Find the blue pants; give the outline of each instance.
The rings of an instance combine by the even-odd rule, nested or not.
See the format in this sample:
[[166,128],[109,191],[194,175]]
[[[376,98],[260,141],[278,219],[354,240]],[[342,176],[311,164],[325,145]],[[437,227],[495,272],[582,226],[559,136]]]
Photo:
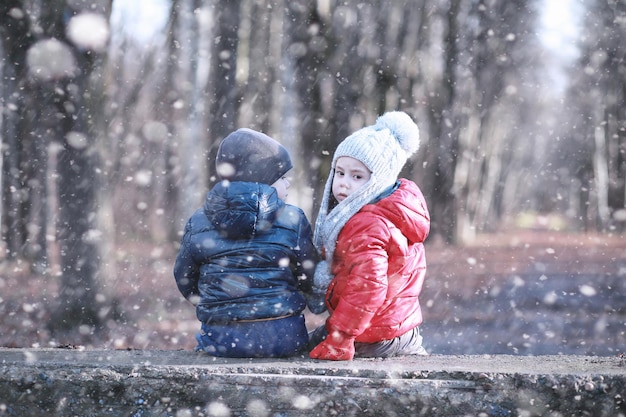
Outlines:
[[224,325],[208,324],[202,324],[201,331],[195,336],[198,343],[195,351],[203,351],[213,356],[236,358],[255,358],[286,357],[295,355],[305,350],[308,342],[308,336],[304,316],[300,315],[273,320],[246,322],[232,322]]

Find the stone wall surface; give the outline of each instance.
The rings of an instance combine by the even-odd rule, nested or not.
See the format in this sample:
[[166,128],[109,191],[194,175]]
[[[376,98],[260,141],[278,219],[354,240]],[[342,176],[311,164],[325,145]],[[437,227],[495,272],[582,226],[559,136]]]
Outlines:
[[314,361],[304,357],[285,359],[221,359],[187,351],[33,349],[0,349],[0,416],[255,416],[496,416],[626,416],[626,359],[622,357],[475,355],[459,356],[437,355],[388,359],[360,359],[347,362]]

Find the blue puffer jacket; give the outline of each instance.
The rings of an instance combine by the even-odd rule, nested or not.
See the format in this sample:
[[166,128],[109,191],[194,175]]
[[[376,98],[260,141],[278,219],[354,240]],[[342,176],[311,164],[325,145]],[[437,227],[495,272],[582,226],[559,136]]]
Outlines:
[[227,323],[233,321],[262,319],[300,314],[305,308],[305,299],[300,292],[311,293],[313,272],[318,259],[312,240],[311,226],[301,209],[285,203],[279,199],[274,188],[264,184],[245,182],[220,182],[207,194],[204,207],[196,211],[188,221],[174,268],[174,274],[179,291],[196,306],[197,318],[204,323]]

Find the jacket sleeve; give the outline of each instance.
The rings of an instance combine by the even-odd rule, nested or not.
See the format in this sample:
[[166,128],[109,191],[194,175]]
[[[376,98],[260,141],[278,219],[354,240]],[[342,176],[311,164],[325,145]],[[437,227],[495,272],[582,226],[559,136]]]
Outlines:
[[191,230],[191,220],[186,224],[185,233],[181,241],[181,245],[175,263],[173,272],[177,286],[182,295],[194,304],[196,304],[193,300],[199,293],[198,289],[199,269],[193,258],[190,248]]
[[296,263],[292,266],[294,275],[298,281],[298,288],[305,293],[311,293],[313,285],[313,278],[316,264],[319,260],[319,256],[316,249],[313,244],[312,235],[312,230],[311,225],[302,211],[298,229],[298,244],[294,251]]
[[[329,332],[336,330],[356,338],[368,328],[373,317],[385,301],[388,287],[388,256],[386,251],[387,243],[390,239],[389,230],[382,219],[369,216],[356,216],[348,222],[341,233],[335,251],[335,256],[343,257],[341,262],[348,270],[341,273],[338,270],[336,275],[341,275],[343,282],[334,284],[343,286],[339,300],[332,300],[332,288],[330,292],[331,302],[335,307],[327,322]],[[349,235],[343,233],[348,231]]]

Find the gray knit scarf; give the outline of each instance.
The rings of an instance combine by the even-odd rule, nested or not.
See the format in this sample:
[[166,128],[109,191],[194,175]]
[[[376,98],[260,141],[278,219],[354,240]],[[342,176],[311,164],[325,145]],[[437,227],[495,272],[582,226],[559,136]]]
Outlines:
[[325,255],[325,259],[318,264],[315,271],[314,280],[314,287],[319,290],[326,289],[334,277],[330,269],[339,234],[348,220],[362,209],[367,204],[384,191],[395,183],[395,179],[392,179],[391,183],[382,183],[373,172],[369,181],[360,189],[335,206],[329,213],[328,208],[332,186],[332,181],[334,174],[334,168],[326,183],[320,210],[315,224],[314,241],[316,247],[320,252],[324,247]]

